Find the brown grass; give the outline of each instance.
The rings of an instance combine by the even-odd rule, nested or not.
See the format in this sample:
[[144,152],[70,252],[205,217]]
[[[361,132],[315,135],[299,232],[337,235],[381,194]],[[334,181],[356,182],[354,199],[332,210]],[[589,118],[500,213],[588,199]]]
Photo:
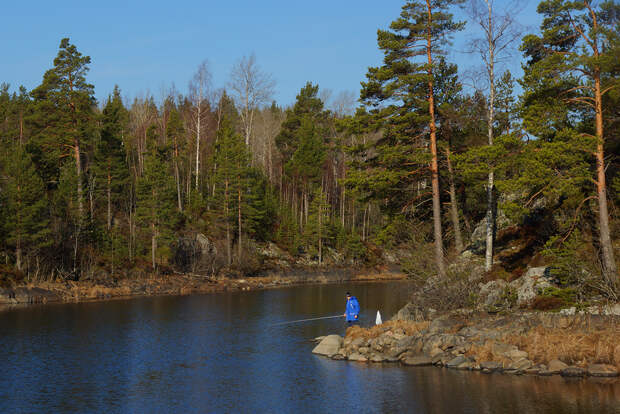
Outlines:
[[481,362],[486,361],[493,361],[494,357],[492,351],[493,341],[487,341],[482,345],[472,345],[466,355],[470,357],[474,357]]
[[468,352],[466,352],[466,356],[471,357],[475,357],[478,362],[493,361],[499,362],[506,366],[511,362],[509,358],[498,357],[493,354],[493,347],[494,341],[487,341],[482,345],[472,345]]
[[614,365],[620,369],[620,332],[612,330],[585,332],[555,329],[546,329],[542,327],[538,327],[522,335],[516,335],[505,337],[505,342],[515,345],[520,349],[528,352],[530,359],[537,363],[547,363],[553,359],[558,359],[568,364],[584,366],[588,363],[602,363]]
[[389,280],[403,280],[407,279],[407,275],[404,273],[380,272],[378,273],[369,273],[359,274],[352,277],[352,280],[363,281]]
[[380,325],[376,325],[370,328],[365,328],[355,325],[347,329],[346,336],[353,339],[358,338],[364,338],[366,339],[375,338],[390,330],[393,331],[397,329],[403,329],[406,335],[411,336],[428,327],[429,322],[390,321],[389,321]]

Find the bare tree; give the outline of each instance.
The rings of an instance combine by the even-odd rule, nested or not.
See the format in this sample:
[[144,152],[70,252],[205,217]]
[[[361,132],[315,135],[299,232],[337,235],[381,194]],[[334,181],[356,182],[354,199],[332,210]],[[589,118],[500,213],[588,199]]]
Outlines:
[[250,146],[250,140],[252,133],[253,122],[256,111],[262,104],[269,102],[274,92],[275,82],[269,74],[262,71],[256,62],[256,56],[253,54],[248,57],[244,56],[232,67],[230,86],[239,109],[244,133],[246,146]]
[[328,107],[332,98],[333,94],[333,90],[332,90],[328,88],[321,88],[319,92],[319,98],[323,103],[324,107]]
[[285,118],[285,112],[276,107],[266,108],[258,112],[256,128],[258,141],[256,147],[257,151],[255,155],[260,161],[270,181],[275,184],[275,180],[274,165],[276,161],[275,156],[278,152],[275,145],[275,138],[280,131],[281,125]]
[[[495,73],[498,65],[510,56],[512,51],[512,46],[520,37],[520,27],[515,18],[520,8],[519,0],[513,1],[507,4],[498,12],[495,8],[494,0],[470,0],[469,14],[472,20],[478,25],[482,32],[482,36],[472,41],[473,51],[478,52],[483,61],[488,83],[487,88],[488,94],[487,113],[488,145],[493,145],[494,139],[495,108],[496,88]],[[493,263],[493,251],[495,220],[494,213],[494,171],[490,169],[488,173],[487,191],[486,236],[485,269],[489,272]]]
[[353,91],[345,90],[339,92],[331,102],[329,107],[334,113],[337,117],[341,117],[353,115],[355,109],[356,99],[356,95]]
[[136,137],[135,148],[137,160],[137,175],[141,176],[144,170],[144,153],[147,151],[146,146],[147,129],[156,118],[156,110],[154,106],[152,97],[148,92],[143,95],[135,98],[130,109],[130,122],[131,128],[135,133]]
[[207,61],[205,60],[200,64],[189,85],[190,98],[193,104],[192,113],[192,128],[196,138],[195,151],[195,188],[197,191],[199,187],[200,165],[200,152],[201,134],[207,125],[208,107],[209,105],[208,98],[211,93],[211,82],[212,76],[209,70]]

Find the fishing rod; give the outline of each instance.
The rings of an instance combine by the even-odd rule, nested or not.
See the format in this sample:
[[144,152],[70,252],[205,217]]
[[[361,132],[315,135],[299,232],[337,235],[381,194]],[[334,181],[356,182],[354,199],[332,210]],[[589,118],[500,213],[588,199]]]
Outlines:
[[337,315],[333,316],[330,316],[313,318],[290,321],[281,322],[273,325],[271,326],[276,326],[280,325],[296,323],[302,322],[319,320],[336,318],[340,318],[345,317],[342,315]]

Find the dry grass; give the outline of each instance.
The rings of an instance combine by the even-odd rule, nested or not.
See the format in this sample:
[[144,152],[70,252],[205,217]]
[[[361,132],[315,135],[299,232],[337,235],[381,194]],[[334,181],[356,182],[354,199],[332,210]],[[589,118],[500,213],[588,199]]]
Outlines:
[[398,329],[402,329],[406,335],[410,336],[415,334],[428,327],[429,322],[390,321],[389,321],[379,325],[377,325],[370,328],[365,328],[355,325],[347,329],[346,336],[353,339],[358,338],[364,338],[366,339],[375,338],[388,331],[392,331],[393,332]]
[[511,362],[510,358],[500,357],[494,355],[493,350],[494,341],[487,341],[482,345],[472,345],[470,349],[466,352],[466,356],[474,358],[479,362],[490,361],[494,361],[502,363],[504,366],[508,366]]
[[475,357],[479,361],[491,361],[495,360],[492,350],[493,345],[493,341],[487,341],[482,345],[472,345],[466,355],[470,357]]
[[351,280],[362,281],[395,280],[403,280],[407,279],[407,275],[404,273],[381,272],[377,273],[367,273],[355,275]]
[[620,369],[620,333],[616,330],[605,330],[589,332],[583,332],[555,329],[546,329],[542,327],[538,327],[522,335],[505,337],[505,342],[515,345],[520,349],[528,352],[530,359],[537,363],[546,363],[553,359],[558,359],[568,364],[584,366],[588,363],[602,363],[614,365]]

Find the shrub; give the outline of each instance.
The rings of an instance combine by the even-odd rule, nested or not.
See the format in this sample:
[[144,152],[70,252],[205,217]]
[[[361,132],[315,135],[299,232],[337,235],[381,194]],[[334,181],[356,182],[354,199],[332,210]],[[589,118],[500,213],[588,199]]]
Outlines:
[[[548,287],[539,292],[537,299],[541,298],[538,304],[540,306],[546,306],[548,310],[571,306],[575,306],[577,303],[577,297],[578,295],[576,290],[572,288],[562,288]],[[556,304],[556,307],[550,307]]]
[[7,265],[0,265],[0,287],[10,287],[17,283],[22,282],[25,277],[24,273],[11,266]]
[[[561,299],[565,299],[567,303],[581,302],[594,295],[602,294],[612,299],[617,299],[616,292],[605,281],[602,276],[601,267],[598,261],[598,254],[591,243],[585,239],[580,231],[576,230],[565,240],[557,236],[551,238],[545,245],[544,250],[540,253],[550,262],[549,273],[554,279],[555,283],[563,289],[570,289],[560,297],[556,291],[555,295]],[[552,295],[548,291],[545,296]],[[570,293],[569,297],[565,296]]]
[[499,300],[495,303],[487,307],[487,311],[491,313],[503,313],[515,307],[518,299],[517,292],[512,287],[506,286],[503,290]]
[[358,234],[354,233],[347,236],[344,248],[346,257],[350,259],[356,260],[361,260],[365,259],[367,255],[367,251],[366,247],[362,242]]
[[411,238],[412,231],[412,224],[404,217],[399,215],[391,219],[391,221],[379,231],[372,241],[377,245],[387,249],[391,249],[400,244],[408,242]]

